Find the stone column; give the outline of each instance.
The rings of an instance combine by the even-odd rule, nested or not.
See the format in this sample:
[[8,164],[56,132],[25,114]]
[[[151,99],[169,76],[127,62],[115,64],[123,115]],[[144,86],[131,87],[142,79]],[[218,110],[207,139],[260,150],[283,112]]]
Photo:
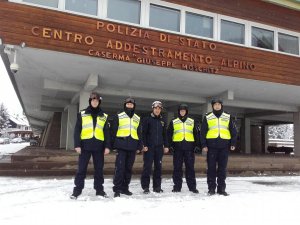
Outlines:
[[79,100],[79,110],[82,110],[88,107],[89,106],[89,102],[88,102],[89,100],[90,92],[85,91],[81,91],[80,93]]
[[62,112],[61,122],[61,126],[60,141],[60,148],[66,148],[67,132],[67,125],[68,117],[68,113],[69,112],[66,111]]
[[167,122],[168,124],[166,125],[169,125],[171,121],[175,116],[174,112],[172,111],[168,111],[166,114],[167,118]]
[[73,149],[74,147],[74,142],[73,138],[75,125],[76,123],[78,110],[78,106],[76,105],[69,105],[67,111],[67,126],[66,149],[69,150]]
[[211,103],[205,103],[205,104],[201,106],[201,110],[202,118],[204,118],[205,114],[209,112],[212,112],[212,108]]
[[264,137],[264,152],[265,154],[269,152],[267,150],[269,143],[269,135],[268,133],[269,127],[268,125],[264,125],[264,135],[263,133]]
[[297,112],[293,114],[294,122],[294,152],[295,156],[300,156],[300,112]]
[[245,154],[251,154],[251,131],[250,118],[244,118],[243,121],[243,138],[242,136],[243,144],[242,144]]

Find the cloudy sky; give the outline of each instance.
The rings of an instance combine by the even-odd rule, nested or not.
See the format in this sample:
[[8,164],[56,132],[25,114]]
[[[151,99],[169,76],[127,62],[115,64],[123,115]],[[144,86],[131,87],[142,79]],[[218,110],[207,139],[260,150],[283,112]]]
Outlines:
[[9,113],[14,114],[22,114],[23,111],[21,106],[14,89],[6,70],[1,57],[0,58],[0,103],[4,103],[5,107],[8,109]]

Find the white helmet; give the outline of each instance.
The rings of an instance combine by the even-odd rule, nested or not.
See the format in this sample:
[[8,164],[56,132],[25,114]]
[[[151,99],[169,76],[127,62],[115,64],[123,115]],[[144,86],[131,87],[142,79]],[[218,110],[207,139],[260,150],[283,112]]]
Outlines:
[[163,107],[162,102],[158,101],[154,101],[152,104],[152,108],[160,107],[162,110]]

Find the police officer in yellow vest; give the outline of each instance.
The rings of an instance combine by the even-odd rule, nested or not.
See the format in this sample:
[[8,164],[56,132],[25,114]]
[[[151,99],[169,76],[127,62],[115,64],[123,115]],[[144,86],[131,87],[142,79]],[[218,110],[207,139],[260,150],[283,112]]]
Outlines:
[[102,110],[100,106],[102,99],[99,93],[95,92],[91,92],[89,100],[89,106],[78,114],[74,132],[74,144],[76,152],[79,154],[78,165],[78,170],[74,181],[75,185],[71,198],[76,199],[81,194],[84,187],[84,182],[86,175],[88,164],[92,155],[94,167],[94,187],[97,196],[108,197],[104,191],[103,187],[104,179],[103,175],[104,155],[109,154],[111,146],[110,139],[110,132],[106,114]]
[[[225,191],[226,187],[226,183],[225,183],[229,149],[233,151],[236,145],[237,133],[233,118],[232,119],[231,115],[223,111],[223,100],[215,98],[211,102],[213,111],[206,114],[203,120],[201,128],[201,143],[202,151],[207,153],[207,173],[208,195],[214,195],[216,187],[217,186],[217,193],[221,195],[227,196],[229,194]],[[217,179],[217,185],[216,183],[216,177]]]
[[141,151],[143,146],[142,141],[140,117],[135,113],[136,104],[134,99],[129,97],[125,99],[124,104],[124,111],[118,114],[114,119],[112,123],[112,136],[113,148],[117,149],[117,153],[115,165],[115,172],[113,182],[114,197],[120,197],[120,194],[124,194],[129,196],[133,194],[129,190],[129,185],[131,180],[132,172],[132,168],[135,160],[136,152]]
[[188,187],[191,192],[198,194],[199,192],[196,187],[196,183],[194,166],[195,160],[195,148],[199,148],[199,131],[198,124],[192,118],[188,117],[188,106],[185,104],[180,104],[178,108],[178,117],[172,120],[169,125],[168,130],[168,135],[169,145],[174,149],[173,158],[173,168],[174,166],[173,175],[173,180],[174,184],[172,192],[181,192],[182,184],[183,170],[182,172],[183,160],[185,164],[185,176]]

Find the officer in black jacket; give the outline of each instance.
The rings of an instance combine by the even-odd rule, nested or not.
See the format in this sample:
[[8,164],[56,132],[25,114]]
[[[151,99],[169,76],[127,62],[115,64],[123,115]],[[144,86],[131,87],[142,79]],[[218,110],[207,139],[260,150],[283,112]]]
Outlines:
[[[216,187],[217,186],[217,193],[221,195],[227,196],[229,194],[225,191],[226,187],[226,182],[225,184],[227,166],[229,150],[234,151],[235,150],[237,135],[236,127],[233,118],[227,113],[223,111],[223,101],[218,98],[214,98],[211,102],[213,110],[212,112],[207,113],[203,120],[201,128],[201,143],[202,151],[207,153],[207,173],[208,195],[214,195]],[[217,178],[217,182],[218,186],[216,184],[216,176]]]
[[174,186],[172,192],[180,192],[182,187],[182,179],[183,175],[182,166],[184,160],[185,166],[185,175],[188,187],[190,191],[196,194],[200,192],[196,188],[196,183],[194,166],[195,160],[195,155],[194,151],[198,151],[199,147],[199,126],[197,122],[192,119],[188,117],[188,105],[184,104],[180,104],[178,108],[178,118],[173,119],[170,123],[168,129],[168,140],[170,147],[174,148],[173,159],[173,167],[174,165],[173,178]]
[[113,148],[117,150],[117,153],[115,165],[115,172],[113,182],[113,191],[115,192],[114,197],[120,197],[120,194],[131,195],[133,194],[129,190],[129,185],[131,180],[132,172],[132,168],[135,160],[136,152],[140,152],[143,146],[142,141],[140,117],[135,114],[135,110],[136,104],[134,99],[129,97],[125,99],[124,104],[124,112],[118,114],[114,119],[112,123],[112,136]]
[[89,100],[89,106],[78,114],[74,132],[74,144],[76,152],[79,154],[78,165],[78,170],[74,181],[75,185],[71,198],[76,199],[81,194],[84,187],[84,182],[86,175],[88,164],[92,155],[94,167],[94,188],[96,191],[96,195],[99,196],[108,197],[104,191],[103,186],[104,181],[103,174],[104,159],[104,155],[109,154],[111,146],[110,137],[109,127],[107,119],[107,115],[104,113],[100,107],[101,101],[102,99],[99,93],[95,92],[91,92]]
[[141,178],[141,185],[143,189],[145,194],[147,194],[150,192],[149,188],[153,162],[154,162],[153,183],[153,191],[157,193],[164,192],[161,188],[162,157],[164,153],[166,153],[170,150],[168,149],[167,134],[167,124],[161,113],[163,107],[161,101],[156,101],[152,103],[152,112],[149,117],[144,118],[142,127],[143,141],[144,146],[143,150],[143,158],[144,162],[142,175]]

